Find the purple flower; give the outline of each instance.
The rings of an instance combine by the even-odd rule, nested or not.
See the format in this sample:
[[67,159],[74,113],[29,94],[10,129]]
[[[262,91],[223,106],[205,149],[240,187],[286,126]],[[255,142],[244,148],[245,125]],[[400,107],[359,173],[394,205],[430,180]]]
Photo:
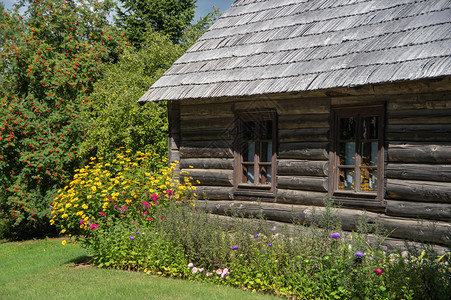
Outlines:
[[141,232],[137,231],[134,233],[138,234]]
[[134,236],[130,236],[130,239],[133,240],[136,238]]
[[259,234],[254,234],[254,238],[258,238],[259,236]]
[[370,256],[369,259],[372,260],[373,260],[373,257]]
[[333,233],[329,236],[331,236],[331,238],[337,239],[341,237],[341,234],[339,233]]
[[272,243],[268,243],[268,246],[272,246],[273,244]]
[[232,250],[238,250],[239,248],[240,247],[236,245],[232,247]]
[[357,251],[355,254],[355,256],[362,257],[364,256],[364,253],[360,251]]

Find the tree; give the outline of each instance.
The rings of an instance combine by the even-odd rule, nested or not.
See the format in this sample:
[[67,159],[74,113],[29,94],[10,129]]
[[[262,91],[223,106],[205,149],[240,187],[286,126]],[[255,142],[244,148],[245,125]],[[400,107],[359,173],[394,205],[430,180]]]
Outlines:
[[1,57],[3,67],[1,75],[0,107],[0,197],[1,221],[8,234],[17,236],[47,234],[49,229],[49,209],[58,189],[65,185],[76,167],[82,164],[82,158],[78,157],[77,149],[81,142],[87,137],[86,132],[92,127],[89,116],[92,109],[90,95],[93,91],[95,82],[102,77],[105,64],[117,59],[122,47],[127,47],[121,36],[108,25],[107,15],[114,5],[109,0],[103,1],[36,0],[20,2],[22,6],[28,5],[22,16],[18,11],[5,15],[1,28],[3,33]]
[[134,151],[151,149],[161,156],[167,156],[167,110],[165,102],[149,103],[141,106],[136,102],[148,89],[184,52],[199,37],[207,30],[219,15],[219,11],[215,9],[196,23],[187,27],[183,33],[181,44],[175,44],[167,37],[149,27],[143,36],[144,40],[139,51],[132,47],[127,48],[120,57],[118,63],[108,67],[108,71],[104,78],[96,83],[97,88],[92,96],[93,104],[92,121],[97,125],[89,130],[88,137],[82,144],[80,153],[95,153],[99,156],[110,157],[115,156],[115,149],[119,147],[125,147]]
[[123,8],[118,10],[118,16],[117,21],[118,25],[124,29],[129,39],[135,47],[140,48],[145,40],[145,34],[149,25],[154,30],[168,36],[174,43],[178,43],[182,37],[185,29],[187,28],[194,17],[194,12],[196,5],[196,0],[143,0],[139,1],[131,0],[120,0]]
[[141,106],[136,102],[148,89],[172,64],[185,50],[179,45],[174,45],[169,38],[149,29],[141,49],[127,48],[120,57],[117,64],[109,66],[106,76],[95,84],[99,88],[92,94],[93,104],[93,123],[97,124],[89,130],[88,137],[82,145],[82,153],[91,153],[95,152],[97,156],[109,157],[115,153],[115,149],[122,146],[134,151],[143,150],[149,147],[164,157],[167,153],[167,115],[165,103],[151,103]]

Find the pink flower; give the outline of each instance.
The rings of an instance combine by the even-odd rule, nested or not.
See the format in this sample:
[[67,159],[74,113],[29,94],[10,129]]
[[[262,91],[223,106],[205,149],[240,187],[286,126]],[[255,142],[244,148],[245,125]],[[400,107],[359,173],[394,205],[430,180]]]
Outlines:
[[192,268],[192,273],[195,274],[198,272],[198,269],[195,267]]
[[199,272],[203,272],[204,270],[204,268],[200,268],[199,271]]
[[168,195],[168,196],[172,196],[173,195],[173,191],[171,189],[167,189],[166,191]]
[[143,213],[143,216],[147,215],[148,212],[147,211]]
[[194,264],[193,263],[189,263],[188,266],[188,268],[190,268],[194,267]]
[[148,218],[149,221],[153,221],[153,218],[151,217]]
[[224,268],[223,273],[223,274],[227,274],[228,272],[228,268]]
[[93,230],[94,231],[99,225],[100,224],[91,224],[90,226],[92,231]]
[[150,206],[150,204],[148,202],[144,201],[140,202],[142,203],[144,207],[149,208]]
[[102,212],[100,212],[100,215],[103,217],[106,215]]
[[227,275],[227,273],[222,273],[221,276],[221,278],[225,279]]
[[375,269],[374,272],[379,275],[383,273],[384,272],[380,269]]
[[217,269],[216,272],[217,275],[221,275],[222,274],[222,270],[221,269]]
[[165,216],[164,216],[160,218],[162,221],[165,220]]
[[207,272],[206,275],[208,277],[212,274],[209,272]]
[[86,221],[82,219],[78,222],[81,224],[82,224]]

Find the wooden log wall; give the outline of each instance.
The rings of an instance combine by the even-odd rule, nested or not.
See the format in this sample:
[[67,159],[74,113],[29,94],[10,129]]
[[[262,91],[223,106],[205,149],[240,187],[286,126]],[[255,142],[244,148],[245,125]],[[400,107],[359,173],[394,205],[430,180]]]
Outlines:
[[[409,91],[410,87],[390,90],[376,87],[363,89],[360,96],[357,89],[347,95],[340,94],[315,98],[295,97],[277,99],[233,99],[193,101],[185,100],[170,104],[170,160],[180,160],[180,169],[191,173],[200,199],[214,200],[211,205],[231,203],[251,203],[256,197],[233,194],[234,162],[233,146],[235,135],[235,112],[263,108],[277,109],[278,141],[277,174],[276,178],[277,196],[273,199],[260,199],[269,204],[264,211],[268,219],[290,222],[291,210],[301,207],[322,206],[329,193],[329,164],[330,112],[333,105],[355,104],[359,105],[379,103],[386,103],[385,129],[384,206],[375,208],[371,215],[372,220],[380,222],[390,229],[396,229],[395,237],[410,238],[414,228],[424,233],[425,239],[430,234],[430,241],[444,244],[449,241],[451,212],[451,94],[447,91],[421,93]],[[362,210],[356,207],[341,210],[345,229],[352,230],[355,226],[354,222]],[[433,227],[434,222],[439,225],[439,233],[433,233],[417,224],[418,220]],[[244,205],[245,210],[252,211],[251,207]]]
[[413,95],[399,99],[390,99],[387,104],[386,142],[388,150],[385,169],[386,183],[386,216],[398,216],[425,219],[451,221],[451,94],[447,92],[438,92]]
[[233,147],[233,141],[235,137],[235,111],[270,108],[277,110],[278,122],[278,174],[276,179],[278,194],[277,199],[265,199],[265,201],[288,203],[315,203],[321,206],[327,194],[328,168],[328,145],[330,101],[326,98],[316,98],[314,99],[303,99],[301,104],[298,99],[226,101],[222,102],[212,101],[202,101],[202,103],[195,103],[188,101],[180,101],[179,113],[181,130],[179,146],[180,168],[189,172],[194,179],[198,189],[198,193],[204,199],[216,200],[227,199],[245,199],[246,197],[233,195],[233,168],[234,164]]

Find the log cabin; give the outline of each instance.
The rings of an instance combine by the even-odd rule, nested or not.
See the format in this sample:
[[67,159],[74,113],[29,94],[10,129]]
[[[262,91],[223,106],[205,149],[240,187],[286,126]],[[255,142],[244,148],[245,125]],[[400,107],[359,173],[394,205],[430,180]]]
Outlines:
[[451,234],[451,2],[447,0],[237,0],[192,47],[139,99],[140,104],[150,101],[167,101],[169,120],[169,161],[179,161],[179,168],[189,172],[196,182],[198,195],[214,213],[222,214],[232,206],[248,214],[262,212],[269,221],[291,222],[293,216],[302,222],[307,222],[313,207],[321,209],[328,198],[341,205],[338,209],[345,230],[355,230],[358,219],[365,213],[369,222],[378,222],[386,227],[395,238],[420,240],[443,245],[450,245]]

